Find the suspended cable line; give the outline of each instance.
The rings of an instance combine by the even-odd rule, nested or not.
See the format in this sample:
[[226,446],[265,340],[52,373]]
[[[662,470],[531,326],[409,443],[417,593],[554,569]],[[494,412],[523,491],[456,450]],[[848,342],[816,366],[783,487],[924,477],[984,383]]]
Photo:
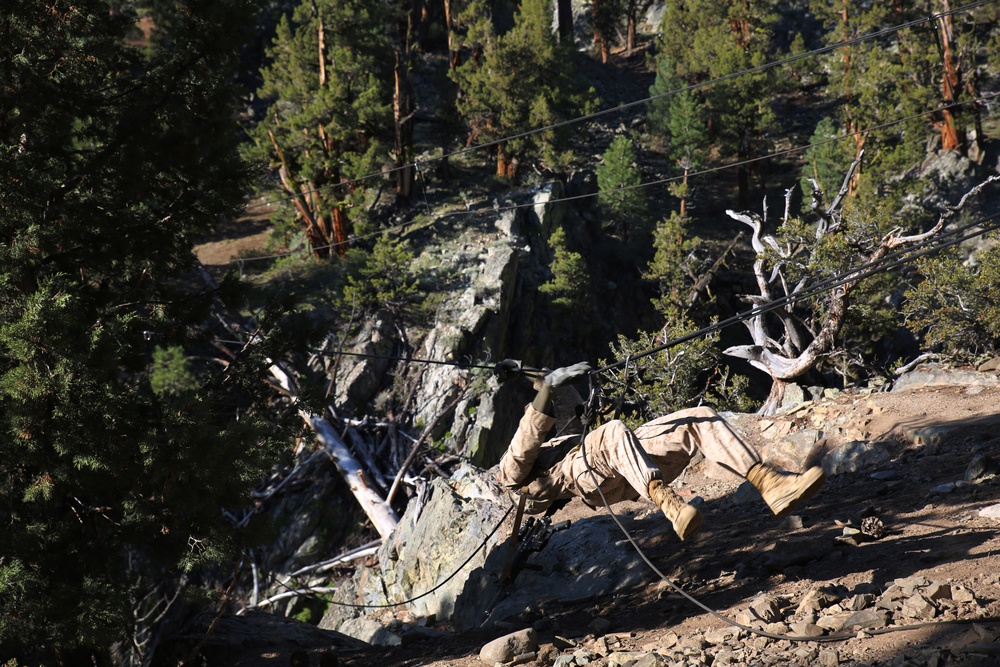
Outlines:
[[343,187],[350,187],[367,180],[388,176],[400,171],[412,168],[420,169],[420,165],[445,160],[515,140],[589,121],[657,100],[686,92],[710,87],[744,76],[756,74],[788,64],[882,37],[909,28],[935,21],[941,18],[971,11],[980,7],[997,2],[997,0],[978,0],[963,6],[911,20],[903,23],[766,63],[636,100],[588,114],[576,117],[495,140],[463,148],[440,156],[436,156],[329,185],[305,190],[298,194],[291,195],[244,207],[248,210],[291,200],[297,197]]
[[[883,271],[899,268],[919,258],[941,251],[1000,228],[1000,211],[950,231],[943,231],[927,239],[885,255],[879,259],[863,263],[814,284],[808,288],[777,298],[766,304],[754,307],[725,319],[643,351],[629,354],[627,358],[590,371],[591,374],[605,372],[687,342],[714,333],[780,308],[822,295],[848,283],[859,281]],[[309,350],[313,354],[330,357],[345,356],[411,363],[442,365],[471,370],[495,370],[495,365],[476,363],[436,360],[406,356],[381,355],[343,351]],[[241,341],[217,339],[221,343],[243,345]],[[983,182],[981,186],[1000,180],[1000,176],[995,176]]]
[[[751,164],[808,150],[813,147],[826,145],[889,128],[913,120],[938,113],[946,109],[952,109],[968,104],[976,104],[997,98],[1000,93],[992,93],[963,101],[902,117],[863,129],[838,136],[771,152],[767,154],[726,164],[688,172],[688,179],[742,167]],[[283,253],[230,260],[227,265],[242,265],[247,262],[273,260],[305,252],[312,252],[334,248],[353,242],[377,237],[403,229],[417,223],[418,219],[414,218],[379,231],[356,237],[351,241],[334,243],[313,248],[303,248]],[[680,181],[685,176],[677,175],[613,189],[561,198],[558,202],[570,202]],[[534,202],[519,204],[513,204],[461,211],[454,211],[442,214],[434,219],[431,223],[437,223],[448,217],[477,215],[491,211],[495,214],[537,206]]]

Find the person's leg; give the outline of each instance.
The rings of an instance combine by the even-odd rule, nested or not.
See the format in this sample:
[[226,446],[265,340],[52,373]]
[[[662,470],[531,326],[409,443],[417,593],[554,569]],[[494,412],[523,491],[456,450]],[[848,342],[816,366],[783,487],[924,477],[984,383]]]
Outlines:
[[602,504],[601,494],[609,504],[642,496],[658,505],[670,521],[675,531],[682,540],[694,534],[699,529],[702,517],[696,509],[683,502],[660,478],[660,472],[643,450],[634,433],[619,421],[612,421],[599,427],[587,435],[582,446],[575,449],[564,459],[561,473],[573,486],[575,493],[592,505]]
[[668,482],[676,478],[690,462],[696,452],[701,451],[704,457],[745,478],[752,467],[762,460],[758,451],[737,434],[728,423],[713,410],[706,407],[697,407],[679,411],[647,423],[635,429],[635,433],[643,449],[662,472],[664,480]]
[[635,430],[636,435],[651,460],[661,469],[665,481],[672,481],[682,472],[696,452],[700,451],[708,459],[747,479],[761,494],[765,502],[776,516],[782,516],[793,510],[798,504],[814,495],[822,485],[825,479],[822,469],[815,466],[800,474],[777,471],[762,462],[759,452],[736,433],[729,424],[710,408],[699,407],[680,411],[645,424]]

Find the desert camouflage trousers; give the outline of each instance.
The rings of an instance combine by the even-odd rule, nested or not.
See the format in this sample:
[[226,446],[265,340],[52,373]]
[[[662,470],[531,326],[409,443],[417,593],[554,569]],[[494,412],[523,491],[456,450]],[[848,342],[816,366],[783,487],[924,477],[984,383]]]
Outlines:
[[667,483],[679,476],[697,453],[742,477],[761,459],[757,450],[744,440],[714,410],[704,407],[687,409],[656,419],[631,431],[623,422],[613,420],[593,430],[581,442],[578,435],[543,441],[556,419],[536,411],[529,403],[519,423],[518,429],[500,462],[498,476],[500,483],[509,488],[522,488],[527,496],[526,512],[541,513],[555,500],[578,496],[593,507],[603,505],[600,490],[609,504],[641,497],[649,500],[648,484],[657,477]]

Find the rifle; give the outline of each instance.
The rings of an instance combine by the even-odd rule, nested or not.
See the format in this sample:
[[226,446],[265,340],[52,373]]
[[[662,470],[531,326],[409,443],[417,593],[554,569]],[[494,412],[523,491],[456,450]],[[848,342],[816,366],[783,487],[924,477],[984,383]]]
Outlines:
[[[550,516],[547,512],[542,518],[528,517],[520,527],[514,537],[514,553],[509,556],[498,582],[498,589],[496,594],[485,610],[484,624],[486,623],[498,603],[508,595],[518,574],[522,569],[541,570],[540,566],[526,563],[529,554],[541,551],[555,532],[570,528],[571,520],[566,520],[553,524]],[[554,512],[556,508],[550,508],[550,512]]]
[[540,570],[540,566],[526,563],[529,554],[542,551],[554,533],[568,528],[572,522],[566,520],[553,524],[551,517],[546,515],[540,518],[528,517],[518,531],[518,546],[511,560],[509,570],[506,577],[501,580],[501,584],[509,584],[513,582],[519,572],[523,569]]

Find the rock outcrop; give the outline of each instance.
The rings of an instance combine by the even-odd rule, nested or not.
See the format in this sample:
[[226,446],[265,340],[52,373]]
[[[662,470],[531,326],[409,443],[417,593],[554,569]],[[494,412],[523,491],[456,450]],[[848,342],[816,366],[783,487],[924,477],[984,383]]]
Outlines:
[[[375,644],[401,644],[404,634],[428,619],[461,631],[479,627],[502,626],[545,601],[574,602],[588,601],[653,580],[637,553],[622,548],[620,534],[609,516],[595,515],[578,521],[567,530],[551,531],[543,558],[518,572],[514,588],[498,584],[509,555],[513,502],[493,481],[492,473],[469,466],[461,468],[450,480],[435,480],[407,510],[395,534],[379,549],[377,566],[361,569],[337,593],[320,626]],[[658,529],[669,530],[667,522],[656,521]],[[347,605],[370,605],[366,609]],[[409,619],[406,624],[399,621],[401,616]]]

